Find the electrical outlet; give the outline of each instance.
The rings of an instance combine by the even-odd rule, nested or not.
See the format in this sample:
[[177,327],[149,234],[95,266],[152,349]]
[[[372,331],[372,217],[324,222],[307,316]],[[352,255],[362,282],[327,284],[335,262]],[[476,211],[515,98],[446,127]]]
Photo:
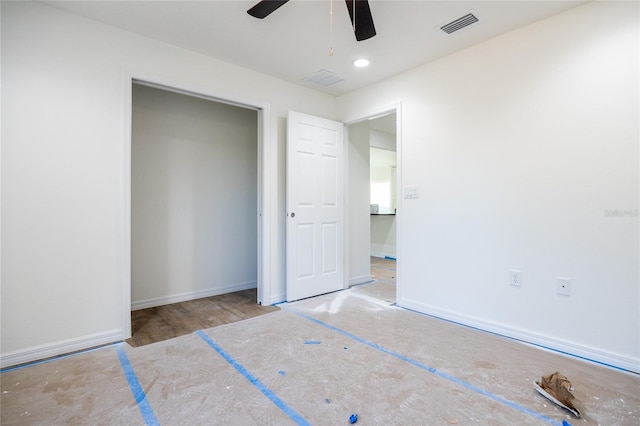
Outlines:
[[510,282],[511,286],[521,287],[522,283],[522,271],[516,270],[511,270],[510,273]]
[[566,296],[570,296],[571,284],[571,282],[569,278],[562,277],[558,277],[557,280],[557,294],[560,295]]

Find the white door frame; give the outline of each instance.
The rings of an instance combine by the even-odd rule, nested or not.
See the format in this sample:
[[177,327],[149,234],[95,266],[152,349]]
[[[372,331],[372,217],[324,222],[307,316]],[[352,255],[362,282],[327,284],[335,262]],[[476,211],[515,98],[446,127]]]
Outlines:
[[[344,145],[345,153],[345,176],[349,176],[349,160],[348,151],[349,147],[348,126],[396,111],[396,172],[397,176],[396,183],[396,243],[397,259],[401,259],[396,264],[396,300],[400,299],[402,290],[401,272],[403,243],[401,235],[402,217],[403,209],[402,182],[402,104],[400,101],[363,112],[343,120],[345,127],[345,141]],[[348,178],[345,178],[345,229],[348,229],[349,212],[348,182]],[[345,271],[348,273],[349,260],[351,253],[348,243],[349,239],[345,237]]]
[[277,183],[277,170],[272,170],[271,164],[276,164],[277,154],[276,143],[265,143],[270,134],[270,104],[214,92],[209,89],[152,75],[129,74],[125,80],[125,95],[123,111],[122,182],[123,196],[117,226],[120,234],[118,256],[119,269],[118,273],[120,281],[121,331],[123,340],[131,337],[131,158],[132,142],[131,138],[132,126],[132,84],[139,84],[225,104],[256,110],[258,115],[257,132],[257,153],[258,157],[257,172],[257,264],[257,283],[258,303],[271,304],[271,263],[268,258],[273,237],[272,227],[273,210],[277,208],[277,200],[273,200]]

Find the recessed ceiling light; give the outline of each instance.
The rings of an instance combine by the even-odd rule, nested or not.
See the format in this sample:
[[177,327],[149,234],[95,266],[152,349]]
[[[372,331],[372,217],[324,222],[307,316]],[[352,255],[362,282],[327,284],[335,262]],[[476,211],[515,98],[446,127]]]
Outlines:
[[370,63],[368,59],[360,58],[353,61],[354,66],[360,68],[367,67],[369,64]]

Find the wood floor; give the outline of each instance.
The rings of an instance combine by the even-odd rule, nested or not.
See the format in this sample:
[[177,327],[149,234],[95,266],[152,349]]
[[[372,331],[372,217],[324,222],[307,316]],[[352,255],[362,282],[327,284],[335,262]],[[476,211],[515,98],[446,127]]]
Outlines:
[[278,311],[279,307],[258,305],[256,289],[242,291],[167,305],[133,311],[131,315],[132,319],[132,338],[125,340],[130,346],[136,347],[166,340],[191,333],[195,331],[235,322],[251,318],[271,312]]
[[392,284],[396,284],[396,261],[392,259],[382,258],[371,256],[371,275],[376,281],[388,283]]

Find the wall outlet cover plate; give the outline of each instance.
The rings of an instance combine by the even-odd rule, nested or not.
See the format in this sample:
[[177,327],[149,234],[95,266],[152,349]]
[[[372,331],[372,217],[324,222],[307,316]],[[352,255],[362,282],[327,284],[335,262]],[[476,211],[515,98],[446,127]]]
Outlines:
[[558,277],[557,280],[557,294],[565,296],[570,296],[571,286],[571,282],[569,278]]

